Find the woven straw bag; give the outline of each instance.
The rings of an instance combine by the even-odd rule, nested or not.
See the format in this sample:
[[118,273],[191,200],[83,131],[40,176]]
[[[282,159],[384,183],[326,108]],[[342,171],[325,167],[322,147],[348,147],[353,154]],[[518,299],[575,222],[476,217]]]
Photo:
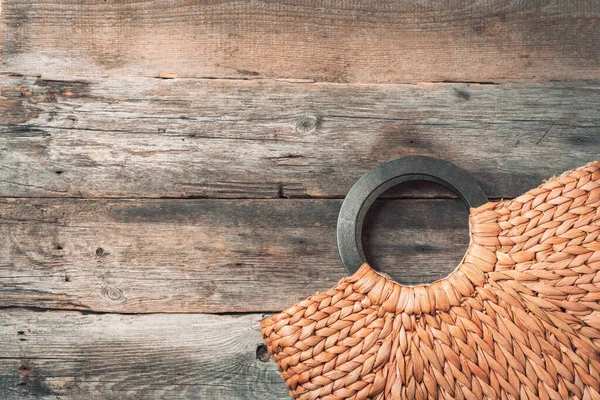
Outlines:
[[564,173],[515,199],[486,203],[470,210],[471,242],[462,262],[448,277],[428,285],[404,286],[377,272],[365,263],[351,276],[344,278],[331,290],[316,294],[276,315],[261,322],[263,337],[293,399],[345,399],[600,399],[600,165],[599,161]]

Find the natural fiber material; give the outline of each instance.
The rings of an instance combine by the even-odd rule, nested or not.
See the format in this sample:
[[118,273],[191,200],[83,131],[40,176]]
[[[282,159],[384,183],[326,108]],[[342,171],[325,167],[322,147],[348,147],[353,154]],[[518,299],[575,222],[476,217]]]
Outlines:
[[515,199],[488,203],[470,211],[471,243],[460,266],[445,279],[424,286],[406,287],[378,273],[365,264],[353,275],[343,279],[330,291],[314,295],[261,323],[264,339],[292,396],[299,399],[565,399],[571,398],[600,399],[600,161],[565,173]]

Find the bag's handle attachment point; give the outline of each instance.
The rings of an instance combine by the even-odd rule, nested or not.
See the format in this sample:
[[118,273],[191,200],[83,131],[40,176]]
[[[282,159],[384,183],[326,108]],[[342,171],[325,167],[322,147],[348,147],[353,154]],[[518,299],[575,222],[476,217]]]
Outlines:
[[404,182],[411,181],[432,181],[440,184],[452,190],[463,202],[469,208],[475,208],[488,202],[487,197],[475,180],[465,171],[450,162],[435,158],[423,156],[406,156],[383,163],[370,170],[358,180],[348,193],[343,203],[339,214],[337,226],[337,235],[338,249],[344,266],[348,274],[352,275],[366,260],[362,245],[362,231],[364,219],[370,207],[379,196],[390,188]]

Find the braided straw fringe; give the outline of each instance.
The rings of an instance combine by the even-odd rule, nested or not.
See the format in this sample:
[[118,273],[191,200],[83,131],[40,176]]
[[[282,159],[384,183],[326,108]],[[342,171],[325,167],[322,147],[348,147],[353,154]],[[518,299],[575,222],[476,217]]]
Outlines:
[[471,243],[461,265],[445,279],[428,285],[407,287],[379,274],[365,264],[353,275],[343,279],[331,290],[313,296],[261,322],[263,337],[292,396],[298,399],[553,399],[600,399],[600,165],[598,161],[553,178],[516,199],[489,203],[470,211]]

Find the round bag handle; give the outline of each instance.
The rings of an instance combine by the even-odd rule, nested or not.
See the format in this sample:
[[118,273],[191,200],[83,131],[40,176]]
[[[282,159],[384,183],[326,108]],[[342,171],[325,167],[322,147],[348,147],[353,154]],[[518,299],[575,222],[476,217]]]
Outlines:
[[342,262],[348,274],[353,275],[366,260],[362,245],[362,230],[364,219],[370,207],[381,194],[390,188],[403,182],[412,181],[431,181],[441,184],[454,192],[468,208],[474,208],[488,202],[487,197],[475,180],[465,171],[450,162],[435,158],[423,156],[406,156],[383,163],[370,170],[359,179],[350,190],[345,198],[339,214],[337,226],[337,243]]

